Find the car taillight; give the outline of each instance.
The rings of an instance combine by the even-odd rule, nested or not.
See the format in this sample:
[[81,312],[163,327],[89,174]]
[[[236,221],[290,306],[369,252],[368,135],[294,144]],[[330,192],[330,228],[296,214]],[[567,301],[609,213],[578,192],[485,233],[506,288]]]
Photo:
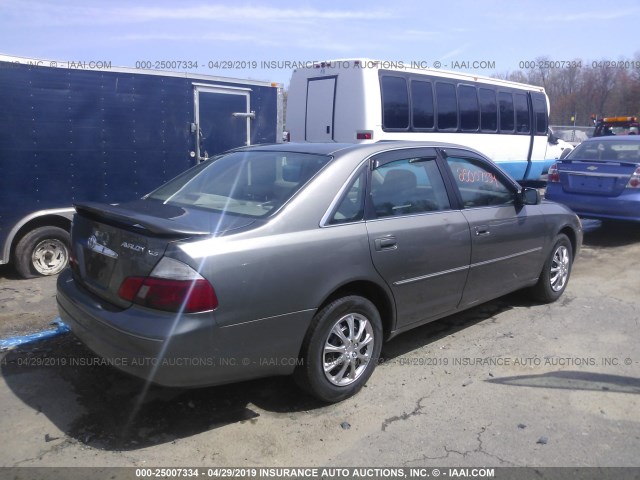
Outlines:
[[133,276],[125,278],[119,289],[119,296],[126,300],[145,307],[167,311],[193,313],[214,310],[218,305],[217,297],[211,284],[197,272],[186,264],[164,256],[148,277]]
[[69,265],[72,271],[77,274],[79,273],[79,266],[78,261],[73,250],[73,248],[71,248],[69,254]]
[[560,181],[560,176],[558,172],[558,165],[559,164],[555,163],[549,168],[547,176],[547,182],[550,183],[556,183]]
[[640,167],[637,167],[633,174],[631,176],[626,186],[626,188],[630,188],[635,189],[640,188]]

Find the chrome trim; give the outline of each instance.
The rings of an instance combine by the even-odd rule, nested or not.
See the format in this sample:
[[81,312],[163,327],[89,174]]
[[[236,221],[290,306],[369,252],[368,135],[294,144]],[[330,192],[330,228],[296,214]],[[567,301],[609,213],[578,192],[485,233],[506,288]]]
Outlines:
[[233,324],[225,325],[220,325],[219,327],[220,329],[241,326],[262,321],[275,319],[292,315],[310,312],[315,312],[315,309],[303,309],[305,310],[300,310],[292,312],[265,317],[260,318]]
[[577,172],[566,170],[558,170],[558,173],[565,173],[568,175],[584,176],[593,177],[609,177],[622,178],[629,177],[631,174],[617,174],[613,173],[591,172]]
[[397,286],[405,284],[423,280],[436,277],[469,269],[471,267],[468,265],[459,267],[443,271],[421,276],[403,280],[397,281],[392,284]]
[[476,263],[430,274],[394,282],[393,285],[398,286],[414,282],[436,277],[469,269],[472,268],[486,265],[533,253],[542,250],[542,247],[537,247],[525,251],[494,259]]
[[506,260],[520,256],[526,255],[532,253],[542,250],[542,247],[535,247],[537,248],[530,249],[525,251],[494,259],[476,263],[470,265],[470,268],[473,268],[501,261]]
[[97,253],[114,259],[118,259],[118,254],[106,246],[99,243],[95,235],[91,235],[87,240],[86,244],[87,248]]

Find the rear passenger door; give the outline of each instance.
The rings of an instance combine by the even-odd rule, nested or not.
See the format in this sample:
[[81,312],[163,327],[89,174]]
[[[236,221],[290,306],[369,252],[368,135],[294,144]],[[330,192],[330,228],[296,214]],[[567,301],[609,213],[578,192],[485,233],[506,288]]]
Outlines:
[[466,279],[471,250],[469,229],[467,221],[461,212],[453,210],[436,158],[436,149],[424,148],[420,149],[405,149],[383,153],[372,158],[369,172],[366,208],[368,238],[374,266],[392,290],[397,308],[397,329],[455,310],[460,300]]

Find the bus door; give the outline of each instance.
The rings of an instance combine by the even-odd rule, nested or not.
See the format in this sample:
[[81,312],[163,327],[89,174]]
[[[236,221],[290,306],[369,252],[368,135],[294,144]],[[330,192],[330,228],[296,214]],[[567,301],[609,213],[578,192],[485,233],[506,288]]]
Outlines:
[[194,102],[195,122],[193,130],[196,135],[196,151],[198,162],[202,161],[216,154],[235,148],[250,145],[251,126],[250,121],[255,117],[255,113],[250,110],[250,88],[243,88],[194,84]]
[[329,76],[331,77],[310,78],[307,82],[306,115],[305,116],[305,141],[317,142],[330,141],[334,139],[334,121],[335,93],[337,80],[337,76]]

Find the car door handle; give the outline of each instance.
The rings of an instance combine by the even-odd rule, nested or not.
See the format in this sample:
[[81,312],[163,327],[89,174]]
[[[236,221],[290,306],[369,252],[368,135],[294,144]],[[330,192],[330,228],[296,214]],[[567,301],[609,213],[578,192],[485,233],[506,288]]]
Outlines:
[[395,236],[386,236],[388,237],[383,237],[375,239],[375,248],[379,251],[384,250],[388,250],[397,248],[397,241]]
[[475,228],[475,232],[476,236],[485,236],[490,235],[490,230],[488,226],[484,225],[480,226],[476,226]]

